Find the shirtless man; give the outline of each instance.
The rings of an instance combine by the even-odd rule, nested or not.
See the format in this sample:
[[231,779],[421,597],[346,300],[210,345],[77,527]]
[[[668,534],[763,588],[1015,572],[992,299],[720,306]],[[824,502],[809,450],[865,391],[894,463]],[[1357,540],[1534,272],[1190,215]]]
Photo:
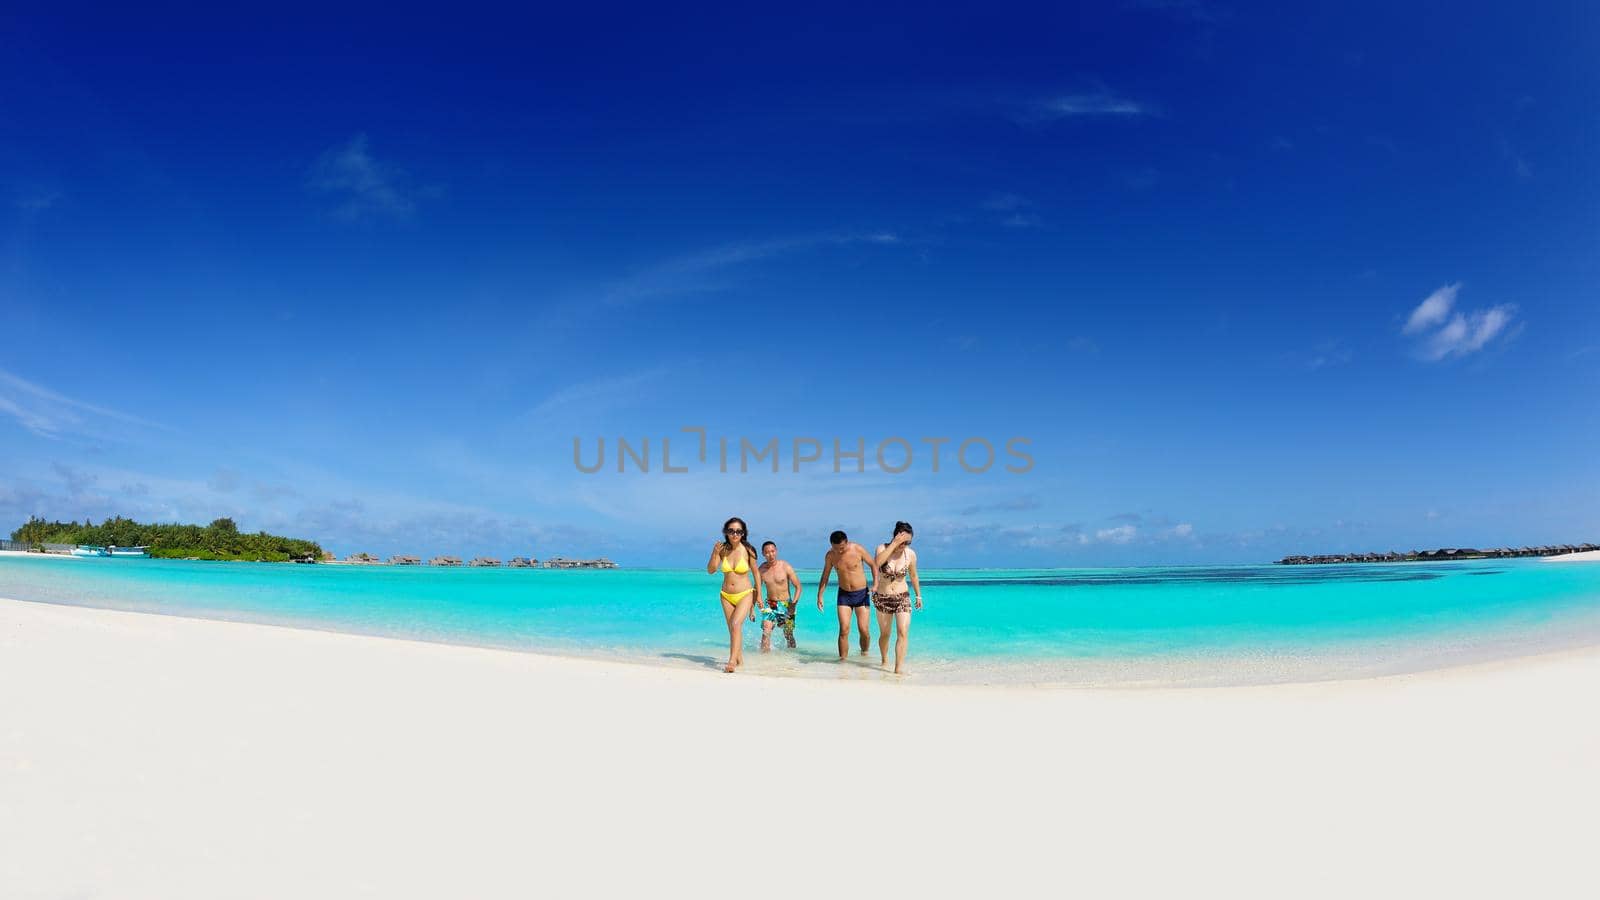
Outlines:
[[866,582],[873,569],[874,555],[860,544],[850,542],[844,531],[834,531],[830,536],[831,548],[825,557],[817,598],[819,612],[823,611],[823,596],[833,569],[838,569],[839,585],[836,603],[839,627],[838,636],[839,659],[844,660],[848,655],[850,623],[852,615],[856,620],[859,633],[860,652],[865,656],[870,644],[870,594]]
[[800,580],[791,565],[778,557],[776,542],[768,541],[761,546],[764,561],[759,567],[761,584],[765,588],[766,598],[760,607],[763,622],[760,649],[765,652],[771,649],[772,633],[775,626],[781,626],[789,648],[796,648],[794,632],[797,603],[802,592]]

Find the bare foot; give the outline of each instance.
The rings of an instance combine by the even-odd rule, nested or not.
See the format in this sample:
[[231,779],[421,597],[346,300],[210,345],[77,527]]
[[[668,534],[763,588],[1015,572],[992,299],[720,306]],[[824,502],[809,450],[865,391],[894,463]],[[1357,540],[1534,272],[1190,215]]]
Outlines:
[[728,663],[725,667],[723,671],[730,674],[736,672],[736,665],[732,663]]

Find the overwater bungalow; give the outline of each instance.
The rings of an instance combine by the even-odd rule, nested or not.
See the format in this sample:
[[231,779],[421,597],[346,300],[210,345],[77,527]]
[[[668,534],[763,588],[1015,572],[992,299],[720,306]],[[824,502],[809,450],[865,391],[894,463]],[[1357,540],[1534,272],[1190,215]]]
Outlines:
[[367,565],[382,565],[381,559],[371,554],[362,552],[351,554],[346,557],[345,562],[350,564]]
[[[1446,548],[1418,551],[1378,553],[1344,553],[1311,555],[1299,554],[1287,556],[1277,562],[1283,565],[1331,564],[1409,561],[1414,562],[1490,559],[1560,555],[1599,549],[1594,543],[1532,547],[1525,546],[1517,549],[1506,547],[1479,550],[1472,548]],[[575,561],[563,561],[561,567],[583,567]],[[616,567],[611,564],[594,567]]]
[[526,557],[518,556],[510,559],[507,564],[508,567],[517,568],[531,568],[537,566],[537,561]]
[[500,562],[497,558],[483,557],[477,557],[470,561],[469,566],[474,567],[500,567]]
[[459,557],[449,556],[436,556],[431,560],[429,564],[435,566],[453,567],[459,566],[463,563]]
[[421,560],[419,557],[407,555],[395,555],[390,558],[390,564],[400,566],[412,566],[421,564]]
[[563,569],[614,569],[619,568],[617,564],[604,557],[596,559],[582,560],[574,560],[561,557],[552,557],[544,563],[544,568]]

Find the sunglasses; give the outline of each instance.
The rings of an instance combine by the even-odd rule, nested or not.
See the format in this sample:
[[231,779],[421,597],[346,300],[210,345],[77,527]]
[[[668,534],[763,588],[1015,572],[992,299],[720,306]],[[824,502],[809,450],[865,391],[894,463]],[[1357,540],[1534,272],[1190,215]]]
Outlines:
[[745,530],[729,528],[731,529],[724,529],[724,535],[738,535],[742,536],[746,534]]

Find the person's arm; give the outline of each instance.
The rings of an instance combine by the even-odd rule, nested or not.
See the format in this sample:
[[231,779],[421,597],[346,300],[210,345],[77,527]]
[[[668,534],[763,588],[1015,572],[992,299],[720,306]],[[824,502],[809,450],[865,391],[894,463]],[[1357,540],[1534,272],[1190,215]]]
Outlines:
[[915,599],[915,608],[920,610],[923,605],[919,579],[914,552],[909,563],[908,575],[913,587]]
[[874,568],[880,568],[885,565],[897,548],[903,545],[906,541],[905,533],[901,532],[893,537],[891,541],[884,545],[883,549],[877,552],[874,557]]
[[792,565],[786,564],[788,566],[789,582],[792,587],[792,598],[788,602],[789,610],[792,615],[800,597],[803,593],[803,585]]
[[833,566],[833,555],[831,551],[825,557],[824,564],[820,578],[817,596],[817,607],[819,612],[823,612],[823,596],[829,581]]
[[720,540],[713,545],[710,559],[706,570],[708,574],[714,574],[717,568],[720,563],[724,545]]
[[875,585],[876,579],[876,564],[869,565],[867,560],[876,560],[875,554],[868,552],[864,546],[856,544],[856,548],[859,554],[860,563],[869,593]]
[[740,543],[747,571],[746,576],[749,580],[750,588],[749,596],[752,604],[749,613],[749,621],[755,622],[760,604],[761,596],[760,573],[759,566],[747,543]]

